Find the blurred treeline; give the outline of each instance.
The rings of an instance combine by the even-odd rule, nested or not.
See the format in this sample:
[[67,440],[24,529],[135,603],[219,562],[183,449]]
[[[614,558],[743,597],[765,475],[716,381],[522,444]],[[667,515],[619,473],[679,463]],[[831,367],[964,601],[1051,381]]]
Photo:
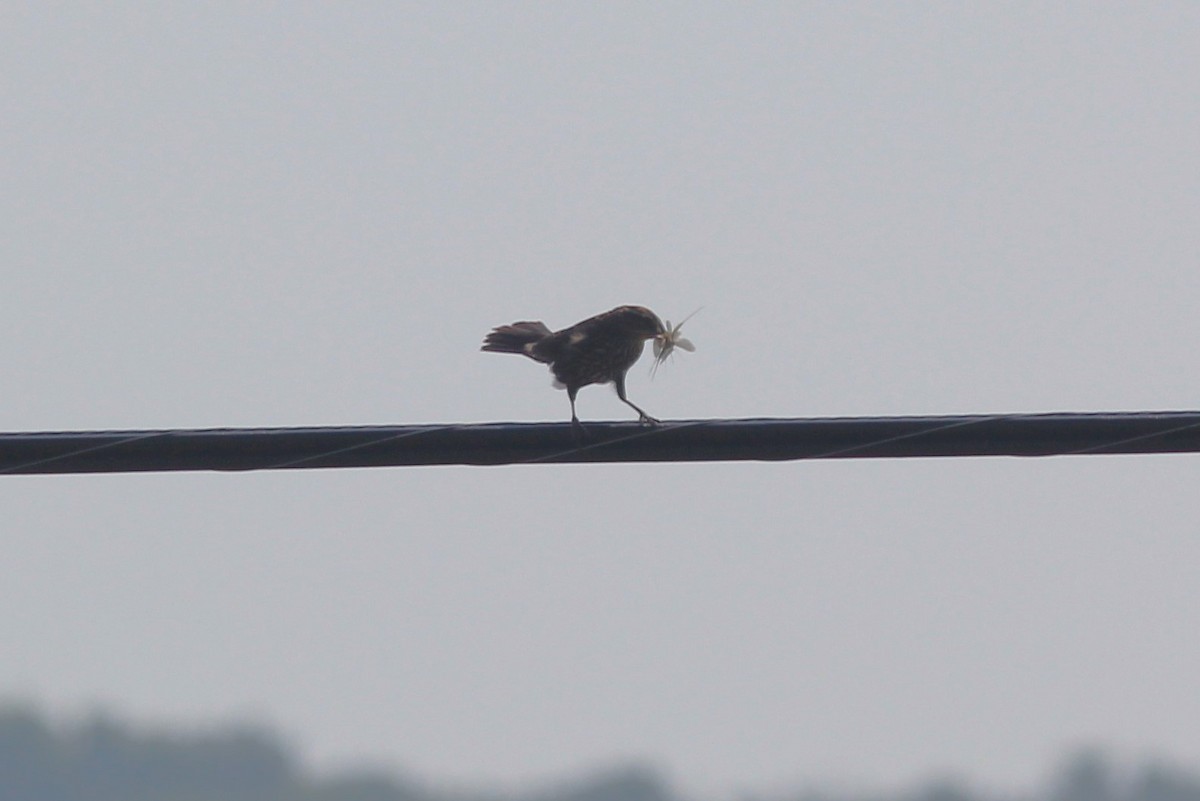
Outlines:
[[[608,771],[524,793],[444,790],[388,773],[364,770],[333,776],[315,776],[276,735],[265,729],[233,726],[211,731],[145,731],[103,714],[71,725],[57,725],[25,706],[0,707],[0,801],[693,801],[678,794],[656,771],[638,766]],[[1086,751],[1068,759],[1043,787],[1018,796],[989,793],[958,781],[941,781],[890,793],[859,793],[810,790],[770,796],[743,796],[732,801],[1200,801],[1200,774],[1160,763],[1120,768],[1098,751]]]

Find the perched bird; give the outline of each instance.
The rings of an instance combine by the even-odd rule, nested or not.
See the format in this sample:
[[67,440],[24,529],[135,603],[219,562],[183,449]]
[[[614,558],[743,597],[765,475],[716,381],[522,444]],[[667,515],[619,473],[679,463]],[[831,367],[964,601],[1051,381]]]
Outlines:
[[575,409],[576,395],[583,386],[613,382],[619,399],[638,412],[640,422],[653,425],[658,422],[626,397],[625,378],[627,371],[640,358],[646,340],[667,338],[672,334],[657,316],[647,308],[627,305],[599,314],[554,333],[542,322],[523,321],[495,328],[486,336],[481,351],[521,354],[548,365],[555,378],[555,386],[566,389],[571,404],[572,425],[581,428]]

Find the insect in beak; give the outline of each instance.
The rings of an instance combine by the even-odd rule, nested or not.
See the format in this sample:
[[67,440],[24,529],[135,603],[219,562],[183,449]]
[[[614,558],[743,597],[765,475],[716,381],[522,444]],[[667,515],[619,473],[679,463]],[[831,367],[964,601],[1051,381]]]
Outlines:
[[651,377],[655,375],[659,367],[667,358],[672,356],[675,348],[679,348],[692,353],[697,349],[691,341],[681,336],[682,326],[693,316],[702,309],[698,308],[673,327],[669,320],[665,321],[666,331],[656,336],[653,343],[653,349],[655,360],[651,367]]

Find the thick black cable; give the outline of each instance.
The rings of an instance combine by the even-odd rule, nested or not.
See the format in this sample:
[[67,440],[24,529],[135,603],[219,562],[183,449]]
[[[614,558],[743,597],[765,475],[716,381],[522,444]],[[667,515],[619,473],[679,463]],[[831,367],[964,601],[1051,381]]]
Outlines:
[[905,417],[712,420],[669,421],[653,428],[631,423],[587,423],[582,440],[568,423],[513,423],[304,428],[65,432],[0,434],[0,473],[23,474],[216,470],[225,471],[435,465],[488,465],[629,462],[660,462],[981,456],[1033,456],[1200,452],[1200,412],[1127,412]]

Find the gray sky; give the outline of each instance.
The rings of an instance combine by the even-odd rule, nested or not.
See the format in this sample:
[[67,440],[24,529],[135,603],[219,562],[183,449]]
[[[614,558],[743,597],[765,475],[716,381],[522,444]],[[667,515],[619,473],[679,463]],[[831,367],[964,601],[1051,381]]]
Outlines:
[[[685,331],[699,346],[649,380],[648,357],[630,373],[630,397],[659,418],[1196,409],[1200,386],[1194,346],[1200,297],[1200,6],[1193,3],[481,4],[238,4],[10,4],[0,13],[2,326],[3,430],[363,424],[567,419],[568,402],[539,364],[477,351],[490,326],[530,318],[559,328],[621,303],[643,303],[673,321],[703,305]],[[1177,456],[461,469],[0,478],[6,580],[0,584],[0,691],[71,715],[99,702],[144,720],[197,722],[252,716],[279,724],[320,764],[382,759],[436,780],[524,782],[636,756],[662,764],[684,787],[713,792],[843,778],[892,784],[949,768],[1002,784],[1033,779],[1065,748],[1084,741],[1200,762],[1200,561],[1195,458]],[[608,387],[580,393],[583,419],[630,419]]]

